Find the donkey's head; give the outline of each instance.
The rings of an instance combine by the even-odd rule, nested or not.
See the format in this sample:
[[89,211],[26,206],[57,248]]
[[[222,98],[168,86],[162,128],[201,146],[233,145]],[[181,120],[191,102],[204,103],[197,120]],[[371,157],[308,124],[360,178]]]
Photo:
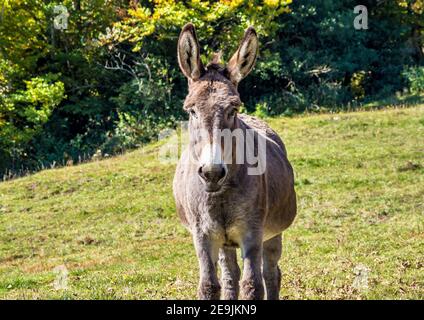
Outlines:
[[197,159],[197,170],[199,178],[206,186],[206,191],[213,192],[219,190],[224,183],[229,172],[229,168],[224,160],[224,145],[222,141],[222,131],[231,132],[239,127],[237,112],[241,103],[237,89],[238,84],[252,69],[256,60],[258,49],[258,39],[255,31],[251,26],[247,29],[239,47],[226,66],[220,65],[218,55],[204,68],[200,58],[200,49],[194,26],[190,23],[183,28],[178,41],[178,61],[183,74],[188,78],[189,92],[185,100],[184,108],[190,115],[189,125],[190,139],[190,146]]

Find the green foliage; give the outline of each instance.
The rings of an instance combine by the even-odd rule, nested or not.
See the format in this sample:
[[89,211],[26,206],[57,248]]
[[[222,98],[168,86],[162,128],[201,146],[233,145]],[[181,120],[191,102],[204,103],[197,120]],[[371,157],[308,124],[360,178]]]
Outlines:
[[255,116],[259,118],[266,118],[268,115],[268,107],[267,102],[260,102],[256,104],[255,111],[253,114]]
[[[278,18],[278,37],[265,49],[275,54],[260,61],[255,71],[256,78],[246,88],[241,87],[242,95],[267,96],[272,114],[280,114],[289,108],[293,111],[328,109],[335,109],[340,106],[359,105],[376,97],[389,96],[402,89],[404,85],[401,73],[404,65],[413,65],[421,61],[412,55],[413,49],[408,43],[410,36],[416,26],[412,18],[405,24],[405,20],[416,14],[408,11],[401,14],[387,15],[387,12],[397,11],[392,6],[378,5],[374,3],[366,3],[369,13],[369,30],[356,30],[353,26],[355,2],[346,0],[340,1],[316,0],[314,1],[296,1],[290,6],[291,11],[288,15]],[[269,74],[265,77],[264,70]]]
[[[36,0],[24,1],[18,0],[0,3],[1,14],[0,33],[0,129],[2,136],[0,143],[0,173],[9,168],[15,171],[25,168],[30,170],[45,166],[54,162],[62,162],[65,154],[71,154],[74,159],[86,152],[90,153],[101,143],[113,110],[108,100],[114,92],[111,82],[115,83],[115,78],[102,67],[104,62],[102,50],[96,46],[96,37],[116,18],[115,11],[116,7],[107,0],[83,1],[40,1]],[[53,23],[55,16],[54,7],[59,4],[66,6],[69,12],[68,28],[64,30],[55,30]],[[121,6],[120,1],[114,1],[115,6]],[[78,140],[84,143],[78,144]]]
[[0,100],[0,150],[3,151],[2,158],[0,162],[18,157],[25,157],[25,145],[37,134],[41,133],[42,127],[49,119],[53,111],[65,97],[64,92],[64,84],[56,79],[59,77],[50,74],[43,77],[37,77],[25,82],[26,86],[26,90],[18,90],[14,93],[10,94],[4,94]]
[[176,69],[170,67],[167,62],[155,57],[147,57],[137,62],[130,70],[126,68],[125,62],[121,56],[118,56],[120,60],[114,66],[118,72],[126,72],[130,71],[132,75],[132,79],[122,85],[117,91],[118,95],[109,100],[116,106],[117,118],[114,128],[106,140],[101,147],[102,151],[108,153],[112,153],[139,146],[157,136],[162,129],[173,126],[177,119],[183,117],[181,105],[182,99],[177,96],[173,95],[174,80],[177,76]]
[[[285,115],[306,111],[333,110],[381,101],[407,90],[416,95],[422,90],[423,0],[364,2],[369,11],[369,30],[357,30],[353,27],[355,0],[315,0],[301,1],[281,0],[247,1],[243,0],[193,1],[157,0],[152,1],[70,0],[60,1],[18,0],[0,2],[0,129],[2,136],[0,143],[0,173],[8,169],[26,168],[30,170],[56,163],[89,158],[98,151],[110,154],[137,146],[155,138],[162,128],[171,127],[186,116],[181,107],[187,90],[187,82],[180,72],[176,58],[176,43],[182,26],[191,20],[196,26],[202,50],[202,59],[206,64],[214,52],[222,50],[225,62],[234,53],[245,28],[254,25],[260,39],[260,54],[254,71],[238,87],[246,111],[262,116]],[[54,29],[53,22],[58,13],[54,9],[57,4],[66,6],[69,14],[67,30]],[[36,92],[38,96],[31,101],[30,92]]]
[[420,66],[416,67],[411,67],[403,72],[403,75],[408,82],[408,86],[411,93],[416,94],[424,93],[424,67],[418,67]]

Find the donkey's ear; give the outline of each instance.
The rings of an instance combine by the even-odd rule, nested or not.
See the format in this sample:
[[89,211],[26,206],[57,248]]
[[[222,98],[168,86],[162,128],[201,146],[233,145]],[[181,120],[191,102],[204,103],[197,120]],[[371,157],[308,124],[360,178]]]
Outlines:
[[249,27],[245,32],[244,36],[240,44],[238,49],[229,61],[227,66],[228,74],[229,79],[236,85],[245,77],[246,77],[253,68],[257,57],[259,44],[256,32],[253,27]]
[[178,42],[178,61],[181,69],[184,75],[190,80],[194,81],[200,78],[204,72],[204,68],[200,59],[200,49],[196,34],[195,28],[192,23],[187,23],[183,28],[180,34]]

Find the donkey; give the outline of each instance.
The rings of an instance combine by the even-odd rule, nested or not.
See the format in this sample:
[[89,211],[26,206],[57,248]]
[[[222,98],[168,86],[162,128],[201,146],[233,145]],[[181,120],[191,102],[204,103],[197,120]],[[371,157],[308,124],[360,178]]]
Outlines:
[[[250,27],[246,30],[239,47],[226,66],[221,65],[217,57],[205,67],[201,62],[199,45],[193,24],[189,23],[182,28],[178,43],[178,59],[181,70],[188,80],[189,91],[184,103],[184,108],[189,114],[189,123],[188,127],[189,139],[188,147],[183,151],[174,176],[173,189],[177,212],[183,224],[191,232],[200,268],[200,280],[198,290],[198,299],[238,299],[239,293],[243,299],[263,299],[266,291],[266,299],[278,299],[281,283],[281,272],[277,264],[282,252],[282,231],[291,225],[296,215],[296,198],[293,171],[288,159],[285,147],[278,135],[263,122],[253,117],[237,113],[241,103],[237,89],[238,84],[253,68],[258,52],[258,39],[254,28]],[[257,174],[249,174],[249,170],[255,166],[242,161],[234,161],[237,148],[231,150],[230,161],[224,161],[226,150],[219,133],[224,130],[231,133],[238,129],[247,139],[248,130],[257,132],[253,139],[254,151],[263,153],[258,157],[267,159],[263,170]],[[243,276],[240,284],[240,269],[237,262],[236,248],[241,248],[243,263]],[[260,136],[265,143],[265,148],[261,151],[258,147]],[[221,269],[221,284],[217,275],[217,262]],[[231,138],[231,145],[237,140]]]

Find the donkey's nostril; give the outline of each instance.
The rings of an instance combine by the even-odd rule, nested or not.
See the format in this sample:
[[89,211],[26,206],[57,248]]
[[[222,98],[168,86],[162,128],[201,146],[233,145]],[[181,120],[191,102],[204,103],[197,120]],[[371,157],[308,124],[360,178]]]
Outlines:
[[202,166],[200,168],[199,166],[198,173],[199,175],[203,180],[208,181],[211,179],[211,175],[209,169],[208,171],[208,167]]
[[224,167],[222,167],[221,172],[220,179],[224,178],[226,174],[226,171]]
[[204,175],[203,170],[203,166],[201,166],[200,168],[199,166],[198,172],[199,176],[203,178],[203,179],[207,179],[206,178]]

